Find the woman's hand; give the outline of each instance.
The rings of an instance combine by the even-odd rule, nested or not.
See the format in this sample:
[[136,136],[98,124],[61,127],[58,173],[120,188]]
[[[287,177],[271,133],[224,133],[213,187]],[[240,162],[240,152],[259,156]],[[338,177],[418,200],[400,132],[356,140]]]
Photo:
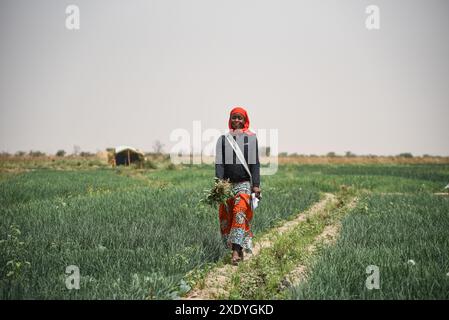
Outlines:
[[253,187],[252,190],[255,194],[258,199],[260,200],[261,198],[261,189],[258,187]]

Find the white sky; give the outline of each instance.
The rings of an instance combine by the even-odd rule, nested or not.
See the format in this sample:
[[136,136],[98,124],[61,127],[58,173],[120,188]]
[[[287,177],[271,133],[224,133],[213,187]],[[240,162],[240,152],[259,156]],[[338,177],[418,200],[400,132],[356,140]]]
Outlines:
[[[44,1],[0,0],[0,151],[39,150],[53,154],[60,148],[72,153],[74,144],[92,152],[116,145],[131,145],[150,152],[156,139],[164,142],[166,152],[174,145],[168,138],[174,129],[183,128],[192,132],[193,120],[200,120],[203,129],[212,128],[225,130],[230,109],[237,104],[247,108],[253,129],[279,129],[279,151],[313,154],[351,151],[358,154],[396,154],[401,153],[449,155],[449,1],[312,0],[308,1],[215,0],[102,1],[98,0]],[[80,7],[80,30],[70,31],[65,28],[66,6],[74,3]],[[380,30],[367,30],[365,9],[370,3],[380,7]]]

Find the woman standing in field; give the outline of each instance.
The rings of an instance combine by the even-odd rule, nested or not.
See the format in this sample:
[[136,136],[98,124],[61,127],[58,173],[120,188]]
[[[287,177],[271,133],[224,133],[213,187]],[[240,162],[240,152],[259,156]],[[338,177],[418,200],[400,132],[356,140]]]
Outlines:
[[251,253],[252,247],[252,239],[253,235],[250,228],[250,223],[253,217],[253,211],[251,205],[251,193],[254,193],[256,197],[260,199],[260,166],[258,154],[258,144],[256,135],[248,129],[250,122],[246,110],[240,107],[236,107],[231,110],[228,125],[230,130],[229,133],[220,137],[217,142],[216,153],[216,162],[215,169],[217,178],[231,181],[234,196],[226,201],[227,205],[221,204],[219,208],[219,215],[220,227],[222,238],[226,246],[232,250],[232,262],[235,266],[239,261],[243,260],[243,250]]

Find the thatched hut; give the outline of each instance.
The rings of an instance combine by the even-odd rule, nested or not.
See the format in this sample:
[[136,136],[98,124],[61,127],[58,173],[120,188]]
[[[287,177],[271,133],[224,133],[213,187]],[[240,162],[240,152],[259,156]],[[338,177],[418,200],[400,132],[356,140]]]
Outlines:
[[114,153],[114,159],[115,165],[124,165],[128,166],[133,163],[142,164],[145,158],[144,153],[138,149],[128,146],[119,146],[115,148]]

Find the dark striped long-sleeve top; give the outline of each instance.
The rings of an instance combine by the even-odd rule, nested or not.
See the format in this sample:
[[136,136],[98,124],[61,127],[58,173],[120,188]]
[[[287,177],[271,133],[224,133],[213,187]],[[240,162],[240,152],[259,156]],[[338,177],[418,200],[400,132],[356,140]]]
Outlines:
[[[215,164],[216,177],[220,179],[228,179],[232,182],[250,181],[249,175],[244,167],[240,162],[233,149],[226,137],[223,135],[217,140]],[[239,146],[245,158],[252,176],[253,186],[258,187],[260,186],[260,167],[258,151],[258,143],[256,135],[250,132],[251,133],[241,133],[232,135],[232,136]]]

